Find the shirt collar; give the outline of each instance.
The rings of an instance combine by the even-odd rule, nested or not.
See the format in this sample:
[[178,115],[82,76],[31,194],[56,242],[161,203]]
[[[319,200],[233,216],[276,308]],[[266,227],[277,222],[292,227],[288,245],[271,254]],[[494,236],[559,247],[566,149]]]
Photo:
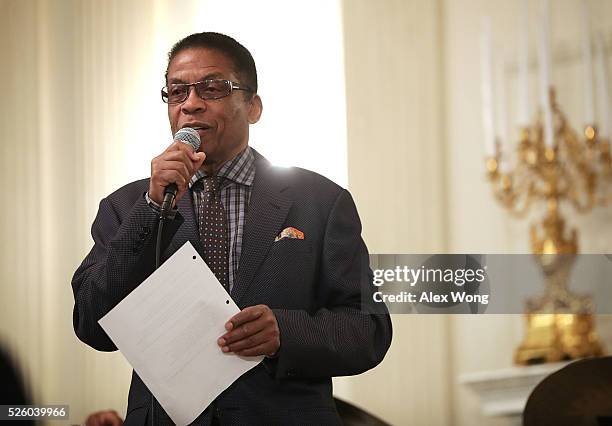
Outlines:
[[[222,182],[228,180],[251,187],[255,174],[255,160],[253,152],[251,148],[248,145],[244,150],[235,157],[222,165],[217,174],[217,176],[221,178]],[[191,179],[189,186],[190,189],[197,182],[207,176],[206,172],[201,167],[194,175]]]

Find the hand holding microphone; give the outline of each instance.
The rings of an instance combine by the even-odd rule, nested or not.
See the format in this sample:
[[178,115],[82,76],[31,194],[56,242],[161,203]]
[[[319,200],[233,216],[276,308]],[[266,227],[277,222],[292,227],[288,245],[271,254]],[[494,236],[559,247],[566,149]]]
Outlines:
[[206,156],[203,152],[196,152],[200,145],[200,138],[198,132],[191,128],[186,127],[176,132],[173,143],[161,154],[151,161],[151,176],[149,190],[149,198],[165,208],[172,208],[187,190],[190,179],[201,166]]

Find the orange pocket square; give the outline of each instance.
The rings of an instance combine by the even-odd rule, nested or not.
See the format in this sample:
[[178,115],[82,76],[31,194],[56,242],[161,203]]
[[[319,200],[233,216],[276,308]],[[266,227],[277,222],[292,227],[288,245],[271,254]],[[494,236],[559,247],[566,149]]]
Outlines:
[[298,239],[303,240],[304,238],[304,233],[296,228],[292,227],[287,227],[277,236],[275,238],[275,242],[285,238]]

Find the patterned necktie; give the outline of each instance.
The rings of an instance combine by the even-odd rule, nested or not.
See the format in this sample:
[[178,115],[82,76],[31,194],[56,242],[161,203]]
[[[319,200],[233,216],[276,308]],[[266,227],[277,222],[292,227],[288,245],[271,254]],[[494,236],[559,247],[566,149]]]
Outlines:
[[210,176],[203,179],[204,192],[199,214],[200,220],[199,232],[204,249],[205,261],[211,270],[223,286],[229,291],[228,285],[229,281],[228,274],[228,254],[227,221],[221,200],[220,193],[220,179],[216,176]]

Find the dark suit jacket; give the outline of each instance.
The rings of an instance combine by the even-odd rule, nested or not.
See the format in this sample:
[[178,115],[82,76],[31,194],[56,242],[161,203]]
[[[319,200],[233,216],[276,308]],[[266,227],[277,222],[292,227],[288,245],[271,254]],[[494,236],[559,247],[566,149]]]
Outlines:
[[[264,303],[273,309],[280,329],[281,347],[276,358],[268,359],[245,374],[220,395],[195,423],[208,424],[212,411],[221,418],[222,424],[340,424],[332,396],[331,377],[358,374],[376,366],[383,358],[391,342],[392,329],[386,307],[372,303],[372,274],[369,267],[367,249],[361,238],[361,224],[350,194],[326,178],[306,170],[273,167],[256,152],[256,173],[246,220],[237,280],[230,294],[240,308]],[[149,180],[141,180],[127,185],[102,200],[91,230],[95,245],[75,273],[72,283],[75,300],[73,319],[76,334],[83,342],[100,351],[113,351],[117,348],[97,323],[100,319],[154,271],[155,241],[158,217],[143,199]],[[187,194],[179,201],[176,219],[164,225],[163,259],[167,259],[188,240],[203,257],[191,197]],[[126,425],[143,423],[152,411],[155,423],[169,423],[169,419],[135,372],[129,392]],[[279,232],[290,225],[304,232],[304,240],[286,239],[274,241]]]

